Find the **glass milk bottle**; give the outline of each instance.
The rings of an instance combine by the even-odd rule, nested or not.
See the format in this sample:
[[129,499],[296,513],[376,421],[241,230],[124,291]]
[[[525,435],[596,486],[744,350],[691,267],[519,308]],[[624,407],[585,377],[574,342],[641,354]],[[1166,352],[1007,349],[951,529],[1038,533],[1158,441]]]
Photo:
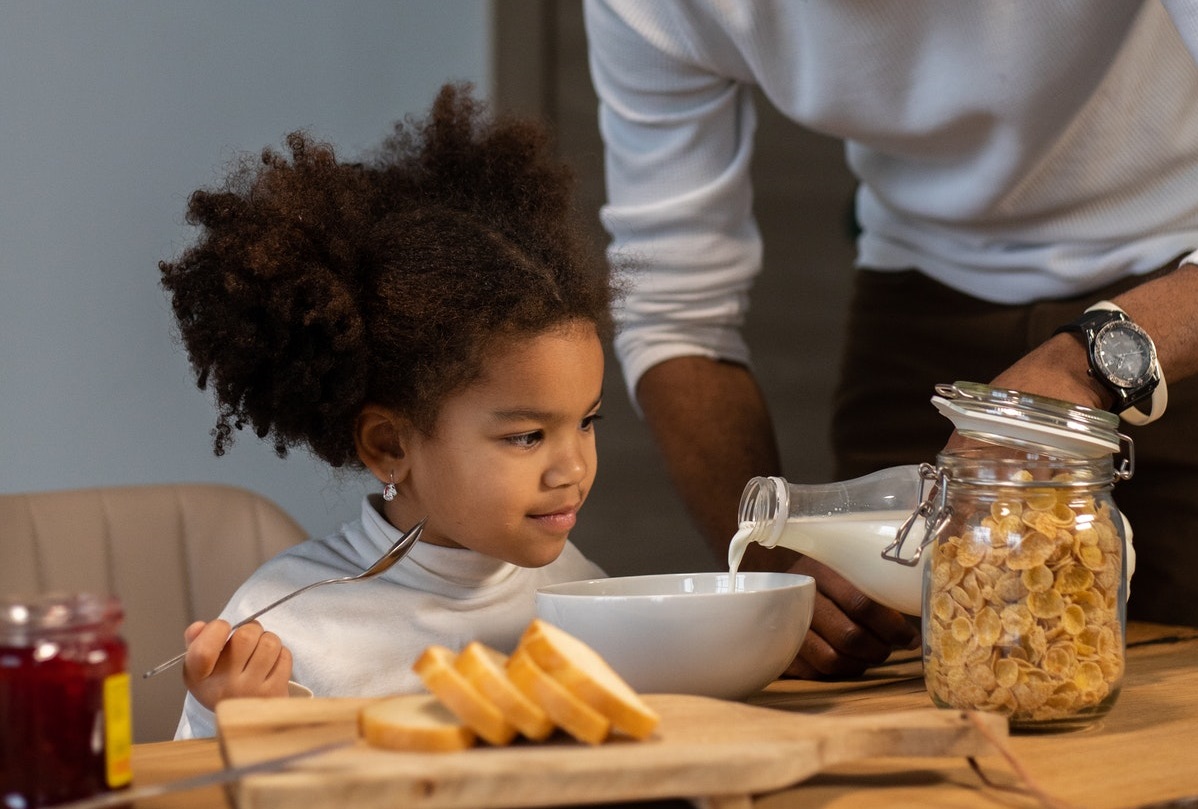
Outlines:
[[832,568],[873,600],[913,616],[921,613],[923,562],[918,550],[897,564],[883,556],[894,549],[900,528],[920,503],[922,482],[918,465],[886,468],[853,480],[824,484],[796,484],[779,477],[753,477],[742,494],[739,512],[740,529],[729,546],[729,569],[734,574],[749,542],[756,542],[768,548],[781,546],[803,554]]

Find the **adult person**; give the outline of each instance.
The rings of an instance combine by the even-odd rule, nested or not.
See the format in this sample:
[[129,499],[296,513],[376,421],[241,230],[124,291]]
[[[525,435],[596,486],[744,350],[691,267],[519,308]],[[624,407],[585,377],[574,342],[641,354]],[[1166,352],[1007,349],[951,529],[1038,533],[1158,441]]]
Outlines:
[[[932,460],[952,428],[928,403],[936,383],[970,379],[1121,412],[1125,409],[1091,372],[1082,338],[1054,331],[1100,300],[1117,305],[1153,338],[1165,384],[1155,391],[1158,407],[1168,391],[1167,415],[1146,427],[1124,427],[1135,440],[1136,476],[1119,485],[1115,497],[1135,527],[1139,566],[1128,614],[1135,618],[1198,623],[1198,441],[1195,437],[1198,357],[1198,266],[1185,259],[1198,245],[1198,8],[1181,0],[1028,2],[771,0],[737,3],[714,0],[585,0],[592,78],[598,92],[609,198],[602,212],[612,254],[639,263],[620,311],[616,348],[630,390],[695,521],[715,549],[727,548],[742,487],[754,475],[783,474],[772,422],[740,332],[761,254],[749,175],[754,127],[753,85],[790,120],[845,141],[848,164],[860,183],[855,208],[861,225],[845,356],[834,403],[833,444],[840,480],[899,463]],[[820,589],[812,631],[790,671],[797,676],[851,676],[915,640],[915,629],[898,614],[870,602],[842,578],[810,560],[775,550],[750,557],[745,565],[814,574]]]

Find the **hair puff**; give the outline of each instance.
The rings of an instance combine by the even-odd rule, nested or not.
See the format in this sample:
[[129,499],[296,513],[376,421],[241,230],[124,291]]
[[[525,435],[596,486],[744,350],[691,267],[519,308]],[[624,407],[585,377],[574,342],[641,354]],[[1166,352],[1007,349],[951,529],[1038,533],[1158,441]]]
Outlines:
[[444,398],[477,378],[496,337],[534,336],[573,321],[590,322],[604,340],[610,336],[613,280],[600,251],[588,241],[572,207],[572,173],[554,156],[548,131],[532,121],[490,118],[467,86],[443,86],[426,119],[404,121],[362,162],[339,161],[332,146],[298,131],[286,136],[286,154],[267,148],[256,161],[241,159],[218,189],[198,189],[188,200],[187,221],[199,228],[199,238],[174,261],[158,264],[199,388],[213,390],[218,409],[213,450],[220,456],[243,426],[272,441],[279,456],[302,445],[333,466],[358,465],[353,436],[356,418],[367,403],[391,407],[430,431]]

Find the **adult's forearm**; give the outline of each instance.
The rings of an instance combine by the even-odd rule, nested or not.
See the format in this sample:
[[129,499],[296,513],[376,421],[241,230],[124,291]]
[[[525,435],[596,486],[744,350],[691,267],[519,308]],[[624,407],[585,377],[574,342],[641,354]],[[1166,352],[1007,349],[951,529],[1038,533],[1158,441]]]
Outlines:
[[[751,372],[745,366],[699,357],[685,357],[668,360],[650,368],[637,383],[637,397],[648,425],[666,464],[667,472],[704,539],[721,559],[726,555],[729,541],[736,529],[739,498],[750,477],[781,474],[776,438],[764,397]],[[785,569],[794,557],[788,553],[765,552],[753,545],[746,557],[745,569]]]

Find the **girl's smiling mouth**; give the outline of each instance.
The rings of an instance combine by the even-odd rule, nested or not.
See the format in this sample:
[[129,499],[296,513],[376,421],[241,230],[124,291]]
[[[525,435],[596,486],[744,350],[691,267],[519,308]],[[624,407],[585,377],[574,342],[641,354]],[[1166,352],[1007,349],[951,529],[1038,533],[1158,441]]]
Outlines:
[[528,515],[530,519],[553,531],[563,531],[567,532],[573,528],[577,521],[577,514],[580,504],[545,513]]

